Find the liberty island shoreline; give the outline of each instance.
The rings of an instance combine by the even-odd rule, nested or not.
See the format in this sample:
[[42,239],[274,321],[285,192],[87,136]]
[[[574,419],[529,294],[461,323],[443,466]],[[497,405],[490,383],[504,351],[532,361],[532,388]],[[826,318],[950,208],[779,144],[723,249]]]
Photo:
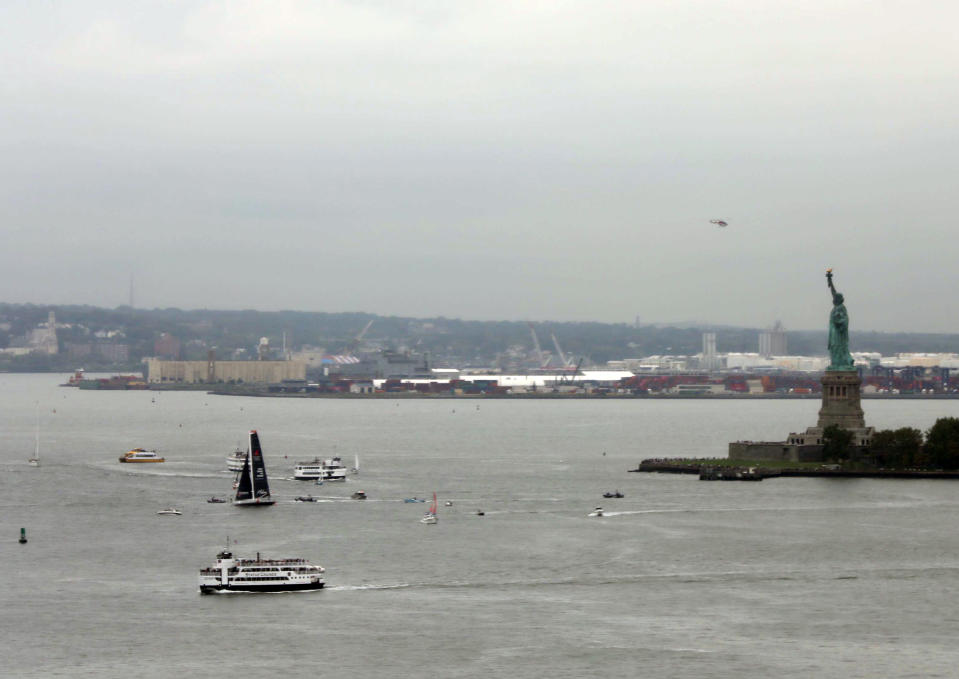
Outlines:
[[[270,398],[317,398],[357,400],[413,400],[417,399],[448,400],[568,400],[697,400],[820,400],[821,394],[741,393],[705,394],[624,394],[608,393],[600,394],[578,393],[565,394],[559,393],[481,394],[426,393],[413,391],[372,393],[368,394],[334,393],[315,392],[311,393],[293,393],[275,392],[259,389],[211,389],[205,384],[205,388],[151,387],[154,391],[204,391],[210,395]],[[862,399],[889,400],[950,400],[959,399],[959,393],[933,393],[929,394],[863,394]]]

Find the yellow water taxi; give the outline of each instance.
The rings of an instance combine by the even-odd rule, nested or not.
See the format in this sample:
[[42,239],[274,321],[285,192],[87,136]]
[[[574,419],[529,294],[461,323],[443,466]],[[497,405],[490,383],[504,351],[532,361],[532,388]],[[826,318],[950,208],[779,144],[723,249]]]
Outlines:
[[118,459],[122,463],[160,463],[165,462],[165,458],[159,456],[155,450],[147,450],[140,448],[134,448]]

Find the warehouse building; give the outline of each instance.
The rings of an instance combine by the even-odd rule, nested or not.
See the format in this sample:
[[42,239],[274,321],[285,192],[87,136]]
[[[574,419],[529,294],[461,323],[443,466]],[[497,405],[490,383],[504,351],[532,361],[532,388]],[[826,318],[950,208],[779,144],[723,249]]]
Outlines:
[[182,383],[187,384],[201,383],[260,384],[277,383],[286,380],[306,380],[306,363],[298,361],[174,361],[151,358],[147,360],[147,381],[152,384]]

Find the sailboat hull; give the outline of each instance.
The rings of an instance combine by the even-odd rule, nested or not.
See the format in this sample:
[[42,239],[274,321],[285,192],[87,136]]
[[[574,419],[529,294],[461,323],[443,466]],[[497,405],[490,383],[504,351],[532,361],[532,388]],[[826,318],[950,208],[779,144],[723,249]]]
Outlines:
[[275,500],[270,499],[266,500],[250,499],[248,500],[234,500],[233,503],[236,506],[248,507],[263,506],[270,506],[275,504]]
[[318,590],[323,588],[325,583],[321,581],[320,582],[289,584],[239,585],[235,584],[221,585],[200,585],[200,594],[212,594],[230,592],[243,592],[248,593],[263,592],[267,593],[274,592],[284,592]]

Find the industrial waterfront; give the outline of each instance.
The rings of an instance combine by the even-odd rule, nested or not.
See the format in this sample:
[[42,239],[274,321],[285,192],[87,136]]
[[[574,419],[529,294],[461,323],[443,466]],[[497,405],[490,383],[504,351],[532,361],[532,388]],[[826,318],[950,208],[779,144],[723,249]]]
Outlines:
[[[49,375],[0,375],[0,422],[6,435],[0,458],[5,477],[3,562],[19,577],[3,580],[5,673],[31,679],[50,676],[147,677],[255,672],[297,677],[430,672],[459,677],[510,676],[522,679],[564,676],[797,677],[951,676],[959,658],[954,643],[959,623],[942,605],[959,594],[959,498],[951,481],[771,479],[759,484],[702,483],[693,476],[627,473],[646,457],[721,457],[727,442],[745,434],[770,438],[816,416],[817,400],[485,400],[313,400],[235,399],[194,392],[93,392],[57,388]],[[235,552],[303,556],[326,567],[327,590],[313,594],[200,597],[195,576],[230,536]],[[252,427],[260,432],[277,506],[254,512],[204,502],[230,488],[222,460]],[[303,483],[285,480],[295,460],[329,453],[362,457],[362,472],[343,485],[316,489],[317,504],[293,503]],[[948,400],[870,401],[867,416],[876,427],[929,426],[939,417],[959,415],[959,404]],[[135,445],[157,447],[168,462],[145,469],[116,463],[117,455]],[[419,524],[420,509],[401,500],[435,492],[442,501],[438,526]],[[30,468],[36,401],[41,403],[42,468]],[[156,516],[156,510],[174,503],[184,512],[180,517]],[[256,653],[237,651],[240,638],[255,640]],[[602,520],[585,516],[599,503],[607,510]],[[348,499],[356,488],[370,496],[363,504]],[[28,545],[15,544],[20,526],[27,528]],[[603,492],[616,489],[626,497],[603,500]]]

